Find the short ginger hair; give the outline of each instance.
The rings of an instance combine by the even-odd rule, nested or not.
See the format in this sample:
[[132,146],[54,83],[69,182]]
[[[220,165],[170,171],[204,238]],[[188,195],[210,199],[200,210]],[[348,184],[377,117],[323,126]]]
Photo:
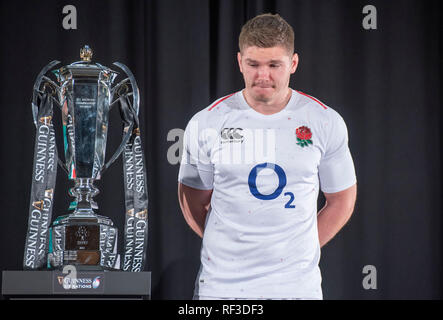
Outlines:
[[267,48],[279,46],[286,48],[291,56],[294,52],[294,32],[292,27],[278,14],[265,13],[257,16],[249,20],[242,28],[239,37],[239,48],[241,53],[246,47],[255,46],[262,48]]

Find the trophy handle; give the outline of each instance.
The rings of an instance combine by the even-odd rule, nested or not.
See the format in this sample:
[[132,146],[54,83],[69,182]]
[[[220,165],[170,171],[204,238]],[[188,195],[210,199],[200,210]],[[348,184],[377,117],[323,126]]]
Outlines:
[[60,63],[60,61],[54,60],[53,60],[41,70],[36,79],[34,85],[33,90],[32,107],[32,111],[34,123],[37,128],[37,116],[38,112],[37,99],[39,98],[38,94],[40,93],[40,90],[39,90],[42,80],[46,73],[56,65]]
[[[133,133],[134,124],[138,124],[138,117],[140,98],[139,93],[139,89],[136,82],[135,78],[133,74],[126,65],[118,62],[112,63],[117,66],[125,72],[131,84],[132,91],[125,94],[121,99],[126,99],[127,103],[127,108],[123,106],[120,101],[121,107],[125,108],[127,109],[122,111],[127,114],[129,110],[129,115],[132,115],[131,119],[131,123],[122,140],[121,143],[114,154],[103,167],[100,172],[100,177],[104,171],[108,169],[111,164],[120,156]],[[127,100],[128,95],[133,95],[133,104],[129,103],[131,102]],[[124,79],[120,84],[125,81]]]
[[[51,84],[58,88],[58,86],[54,83],[47,77],[45,75],[47,72],[60,63],[61,61],[53,60],[42,69],[38,75],[34,83],[33,92],[32,103],[31,103],[33,119],[36,128],[37,128],[38,102],[38,98],[41,98],[40,93],[41,93],[40,88],[42,81],[43,80],[47,81]],[[57,151],[56,156],[58,164],[65,172],[69,174],[69,170],[59,157]],[[55,98],[53,101],[58,102]]]
[[132,87],[133,101],[133,106],[132,106],[136,113],[137,116],[139,112],[139,106],[140,100],[139,93],[139,89],[136,82],[135,78],[133,74],[126,65],[123,64],[118,62],[114,62],[113,64],[117,66],[124,71],[127,75]]

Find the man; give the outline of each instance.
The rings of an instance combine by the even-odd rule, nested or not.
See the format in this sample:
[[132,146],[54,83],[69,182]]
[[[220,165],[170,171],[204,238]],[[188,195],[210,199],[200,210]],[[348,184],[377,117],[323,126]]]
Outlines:
[[[356,180],[354,166],[349,149],[346,125],[338,113],[315,98],[289,88],[290,75],[296,71],[299,59],[294,52],[294,34],[290,25],[278,15],[265,14],[253,18],[243,26],[239,39],[238,65],[246,83],[243,90],[217,100],[192,118],[185,131],[183,158],[180,167],[178,192],[181,208],[188,225],[203,239],[201,253],[201,267],[195,284],[195,299],[322,299],[321,274],[318,266],[321,247],[334,237],[351,216],[356,198]],[[319,189],[325,194],[326,204],[317,215],[317,201]]]

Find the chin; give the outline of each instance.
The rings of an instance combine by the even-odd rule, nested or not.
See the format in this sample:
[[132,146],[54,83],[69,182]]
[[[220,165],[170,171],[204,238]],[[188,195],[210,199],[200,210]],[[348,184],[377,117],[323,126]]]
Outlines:
[[254,91],[254,98],[257,100],[265,102],[269,101],[272,97],[274,93],[274,89],[273,88],[265,89],[260,88],[255,90]]
[[268,102],[271,100],[271,95],[257,94],[259,95],[254,95],[254,99],[257,101],[263,102],[267,103]]

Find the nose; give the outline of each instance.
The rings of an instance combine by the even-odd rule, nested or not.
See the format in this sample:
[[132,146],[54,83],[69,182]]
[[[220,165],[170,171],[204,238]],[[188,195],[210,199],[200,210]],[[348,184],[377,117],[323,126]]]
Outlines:
[[257,75],[259,80],[268,80],[270,78],[270,74],[269,69],[267,66],[261,66],[258,68],[258,72]]

